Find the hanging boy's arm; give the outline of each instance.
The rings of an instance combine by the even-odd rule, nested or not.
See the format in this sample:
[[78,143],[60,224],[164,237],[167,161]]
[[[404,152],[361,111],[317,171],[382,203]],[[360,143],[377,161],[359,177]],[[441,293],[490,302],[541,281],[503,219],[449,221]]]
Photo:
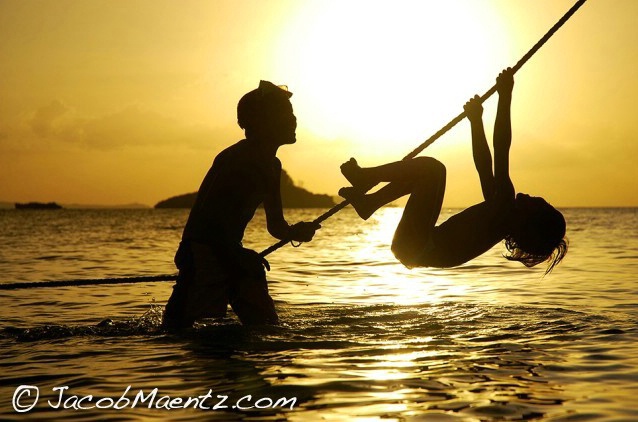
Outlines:
[[493,197],[495,188],[494,185],[494,177],[492,171],[492,159],[486,137],[482,118],[483,108],[480,101],[480,97],[475,96],[465,104],[464,109],[471,125],[472,147],[474,163],[479,176],[483,196],[485,200],[489,200]]
[[513,197],[515,192],[509,173],[509,155],[511,144],[512,135],[511,122],[511,106],[513,85],[514,83],[512,70],[509,68],[500,73],[497,79],[497,90],[499,95],[497,112],[494,130],[494,174],[496,194],[502,197]]

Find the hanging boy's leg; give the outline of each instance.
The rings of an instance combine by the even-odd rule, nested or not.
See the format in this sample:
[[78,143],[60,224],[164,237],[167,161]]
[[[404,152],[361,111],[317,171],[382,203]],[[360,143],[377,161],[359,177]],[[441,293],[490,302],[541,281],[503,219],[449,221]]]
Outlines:
[[445,192],[446,174],[445,165],[433,159],[422,176],[428,180],[416,185],[409,198],[400,221],[394,235],[391,248],[396,258],[408,268],[426,265],[424,259],[434,246],[433,236],[436,223],[440,213]]
[[[434,185],[438,191],[442,185],[444,191],[445,183],[445,167],[436,159],[429,157],[419,157],[412,159],[395,162],[375,167],[360,167],[353,158],[341,166],[341,171],[353,187],[342,188],[338,193],[343,197],[348,200],[363,219],[367,219],[379,208],[406,195],[411,194],[418,190],[427,190]],[[391,182],[378,191],[370,194],[365,194],[365,190],[381,182]],[[436,211],[437,216],[441,206]]]
[[[393,239],[392,250],[396,257],[406,266],[418,266],[419,259],[432,244],[432,234],[440,212],[445,189],[446,169],[438,160],[428,157],[419,157],[414,159],[396,162],[376,167],[360,168],[353,158],[342,166],[342,173],[354,186],[342,189],[339,193],[350,202],[361,217],[366,220],[379,208],[403,196],[411,194]],[[391,182],[375,193],[364,195],[362,191],[381,182]]]

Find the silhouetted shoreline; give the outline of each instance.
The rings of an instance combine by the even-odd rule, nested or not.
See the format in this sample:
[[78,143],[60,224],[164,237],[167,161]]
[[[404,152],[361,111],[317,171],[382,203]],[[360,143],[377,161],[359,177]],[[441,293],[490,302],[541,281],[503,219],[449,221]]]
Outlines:
[[[281,188],[282,204],[284,208],[329,208],[335,205],[335,201],[330,195],[324,194],[316,194],[295,185],[293,181],[284,169],[282,170],[281,179]],[[185,194],[174,196],[157,203],[154,207],[159,209],[172,208],[191,208],[195,201],[197,192],[193,192]]]
[[[89,210],[94,209],[98,210],[107,209],[151,209],[152,207],[146,204],[135,203],[107,205],[108,204],[97,204],[65,203],[59,204],[54,202],[54,204],[59,205],[64,210],[69,210],[82,209]],[[50,208],[27,207],[23,206],[30,203],[25,203],[6,201],[0,201],[0,210],[17,210],[40,209],[48,209]],[[38,204],[48,204],[46,203],[34,202]],[[19,204],[17,208],[15,204]]]
[[54,210],[63,209],[62,206],[54,202],[43,203],[41,202],[29,202],[27,203],[15,203],[15,209],[22,210],[33,209]]

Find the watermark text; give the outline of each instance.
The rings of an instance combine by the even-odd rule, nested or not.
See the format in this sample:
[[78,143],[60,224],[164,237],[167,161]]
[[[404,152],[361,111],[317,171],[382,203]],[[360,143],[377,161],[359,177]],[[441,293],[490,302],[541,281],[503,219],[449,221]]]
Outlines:
[[113,409],[117,410],[139,408],[174,410],[179,409],[191,409],[221,411],[230,410],[273,409],[288,409],[293,410],[298,401],[296,397],[289,398],[283,397],[278,398],[245,396],[235,399],[223,394],[213,394],[212,388],[202,395],[184,397],[161,394],[159,388],[133,390],[130,385],[125,388],[122,394],[112,397],[105,396],[100,397],[89,394],[73,394],[67,386],[52,387],[51,392],[51,397],[47,399],[41,398],[39,387],[30,385],[21,385],[15,389],[12,400],[13,408],[17,413],[24,413],[34,410],[39,405],[58,410],[72,410],[77,411],[99,409]]

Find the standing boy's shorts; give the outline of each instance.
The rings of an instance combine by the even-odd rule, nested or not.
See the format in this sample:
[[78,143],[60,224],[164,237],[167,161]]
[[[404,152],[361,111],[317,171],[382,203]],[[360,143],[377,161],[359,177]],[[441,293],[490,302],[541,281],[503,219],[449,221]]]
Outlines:
[[265,271],[250,273],[241,268],[232,268],[227,264],[222,263],[220,258],[209,245],[195,242],[188,242],[186,253],[190,252],[190,262],[185,265],[181,265],[177,281],[167,304],[164,317],[164,325],[168,328],[182,328],[191,326],[194,321],[203,318],[217,318],[226,316],[228,303],[230,304],[242,323],[246,325],[267,324],[277,324],[278,320],[273,301],[269,294]]

